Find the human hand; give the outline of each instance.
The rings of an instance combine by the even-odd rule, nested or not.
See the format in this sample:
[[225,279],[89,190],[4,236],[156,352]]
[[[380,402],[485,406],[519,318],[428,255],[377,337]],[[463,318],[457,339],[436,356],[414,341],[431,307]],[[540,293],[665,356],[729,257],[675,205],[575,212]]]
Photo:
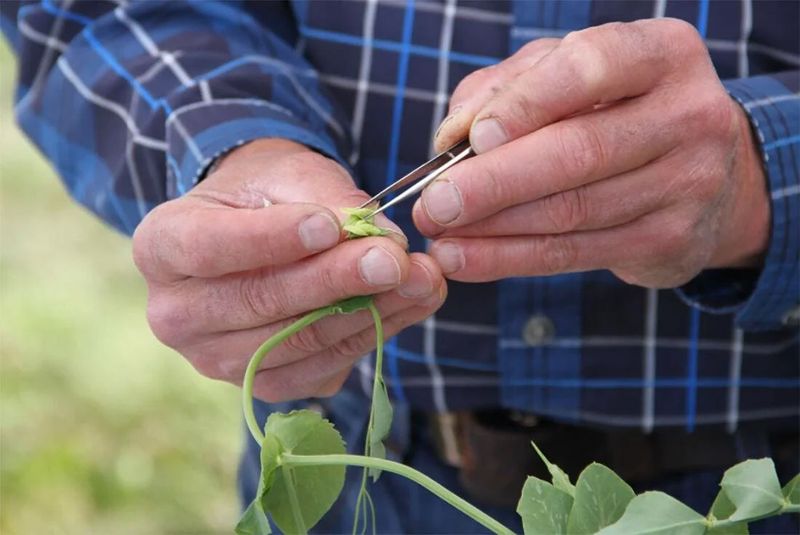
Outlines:
[[[432,314],[444,300],[446,285],[437,264],[428,255],[406,252],[407,243],[399,228],[384,217],[375,219],[379,226],[396,229],[389,237],[374,237],[342,242],[340,208],[358,206],[369,196],[356,188],[346,171],[333,161],[293,142],[282,140],[259,140],[232,151],[217,169],[185,196],[159,206],[142,221],[133,238],[133,256],[148,285],[148,319],[155,335],[165,344],[177,350],[204,375],[240,385],[250,356],[263,341],[304,313],[350,296],[373,294],[388,337]],[[328,317],[299,332],[269,354],[255,380],[254,395],[268,401],[332,395],[340,389],[355,360],[375,348],[375,332],[368,310],[353,314]]]
[[425,190],[414,208],[415,223],[423,233],[435,239],[430,252],[450,279],[482,282],[512,276],[542,275],[608,268],[626,282],[649,287],[676,287],[706,268],[757,265],[766,248],[769,231],[769,205],[764,176],[746,116],[721,85],[700,35],[686,22],[662,19],[603,25],[570,34],[562,40],[537,40],[503,63],[468,76],[452,95],[451,110],[435,139],[439,150],[468,135],[478,156],[457,165]]

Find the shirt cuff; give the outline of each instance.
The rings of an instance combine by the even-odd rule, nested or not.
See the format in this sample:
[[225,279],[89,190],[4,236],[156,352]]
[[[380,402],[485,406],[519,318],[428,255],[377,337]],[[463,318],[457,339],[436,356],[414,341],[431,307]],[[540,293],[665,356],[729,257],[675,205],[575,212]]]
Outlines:
[[295,141],[321,153],[347,167],[347,163],[338,153],[333,140],[325,134],[316,132],[287,109],[269,102],[252,101],[245,103],[216,101],[199,105],[195,103],[176,110],[166,120],[167,160],[167,197],[172,199],[182,196],[198,183],[210,165],[216,158],[241,145],[259,138],[280,138]]
[[760,145],[771,202],[771,225],[770,240],[763,267],[760,271],[740,270],[707,270],[678,290],[678,294],[690,305],[712,313],[735,312],[737,325],[747,331],[774,330],[800,322],[800,284],[798,268],[800,264],[800,167],[797,160],[800,140],[800,99],[797,93],[800,73],[793,71],[772,76],[761,76],[724,82],[726,89],[747,113],[754,133]]

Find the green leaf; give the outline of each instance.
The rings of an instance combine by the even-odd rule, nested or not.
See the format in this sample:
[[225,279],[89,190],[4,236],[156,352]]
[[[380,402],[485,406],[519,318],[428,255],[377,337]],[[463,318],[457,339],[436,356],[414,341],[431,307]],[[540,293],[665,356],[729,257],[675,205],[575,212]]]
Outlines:
[[768,458],[755,460],[751,459],[738,464],[730,468],[726,471],[720,484],[723,490],[737,510],[728,519],[735,521],[753,519],[774,512],[783,505],[784,500],[773,461]]
[[261,504],[259,498],[255,498],[250,504],[245,511],[235,528],[236,535],[271,535],[271,529]]
[[334,313],[343,314],[350,314],[358,311],[367,309],[373,301],[373,297],[370,294],[365,296],[358,296],[349,298],[339,301],[333,305],[334,309]]
[[342,208],[342,211],[349,216],[342,227],[348,235],[349,239],[361,237],[386,235],[388,231],[374,224],[374,207],[368,207],[364,208]]
[[[728,519],[736,510],[735,506],[726,495],[724,490],[720,490],[711,507],[709,514],[709,520],[713,522]],[[713,535],[748,535],[749,531],[746,521],[717,527],[712,526],[706,533]]]
[[[375,377],[378,382],[377,386],[374,390],[375,395],[372,401],[372,411],[370,425],[366,455],[373,457],[382,458],[386,458],[385,447],[383,442],[389,435],[391,428],[393,417],[393,410],[385,383],[380,375]],[[369,468],[369,474],[375,482],[381,473],[380,469],[374,468]]]
[[573,502],[572,496],[549,483],[535,477],[528,477],[522,490],[522,494],[516,509],[522,519],[524,535],[541,534],[554,535],[567,533],[567,521]]
[[662,492],[646,492],[633,498],[627,507],[622,517],[615,523],[599,531],[597,535],[622,535],[645,534],[683,535],[702,535],[706,529],[706,519],[701,515],[674,498]]
[[614,523],[622,516],[628,503],[634,498],[635,494],[631,487],[614,472],[602,464],[592,463],[582,471],[575,485],[574,503],[569,516],[567,532],[571,534],[593,534],[601,529]]
[[782,494],[789,503],[795,505],[800,505],[800,473],[793,478],[784,486],[782,490]]
[[263,497],[274,481],[275,470],[278,468],[281,449],[279,442],[273,435],[266,435],[261,445],[260,457],[261,461],[261,472],[256,496],[244,512],[236,527],[236,533],[240,535],[266,535],[272,532],[267,519],[263,504]]
[[568,475],[558,466],[550,462],[547,458],[534,442],[531,443],[533,447],[546,466],[552,478],[552,483],[556,488],[568,493],[570,496],[574,496],[575,492],[575,488],[571,483]]
[[265,428],[265,437],[273,437],[280,446],[280,452],[276,457],[273,450],[266,455],[262,449],[262,477],[268,468],[281,466],[279,470],[272,468],[269,472],[271,479],[264,483],[263,507],[272,517],[278,527],[285,533],[302,533],[313,527],[331,507],[343,488],[345,473],[345,466],[298,466],[290,468],[280,464],[280,453],[286,452],[298,455],[344,454],[346,450],[341,436],[331,423],[314,411],[302,410],[286,414],[274,413],[269,416]]

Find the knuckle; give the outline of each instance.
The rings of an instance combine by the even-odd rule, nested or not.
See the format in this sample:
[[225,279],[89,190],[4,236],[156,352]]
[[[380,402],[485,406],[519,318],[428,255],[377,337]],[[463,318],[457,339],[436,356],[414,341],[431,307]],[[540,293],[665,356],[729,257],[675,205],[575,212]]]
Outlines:
[[206,377],[217,380],[226,380],[228,379],[227,375],[222,372],[217,359],[217,355],[209,355],[205,354],[197,356],[187,357],[190,363],[197,372]]
[[701,120],[712,132],[723,138],[732,137],[736,135],[736,110],[734,101],[730,98],[721,90],[708,91],[710,93],[700,100]]
[[544,213],[550,222],[555,233],[564,233],[573,231],[582,227],[588,221],[588,210],[585,190],[582,186],[574,189],[565,191],[546,197],[543,204]]
[[521,134],[526,132],[543,124],[541,113],[539,108],[529,93],[518,86],[513,87],[502,95],[504,110],[497,114],[502,117],[495,117],[504,125],[502,126],[508,130],[510,135]]
[[[507,198],[508,193],[506,192],[509,174],[501,161],[491,152],[483,155],[486,163],[479,178],[480,188],[464,187],[460,188],[465,207],[474,206],[495,206]],[[480,193],[476,199],[473,193],[473,190]]]
[[[324,293],[335,298],[343,297],[350,294],[347,287],[347,281],[350,277],[349,273],[343,277],[342,267],[334,264],[326,264],[321,267],[318,276],[318,283]],[[360,276],[355,276],[360,279]]]
[[565,176],[572,178],[587,178],[595,175],[606,166],[607,158],[599,135],[595,128],[585,123],[566,126],[562,126],[556,129],[554,139],[556,146],[555,151],[556,160]]
[[265,269],[239,278],[238,291],[239,300],[249,313],[254,317],[270,321],[288,316],[289,302],[287,291],[280,278],[272,275],[268,269]]
[[374,348],[375,337],[374,332],[361,333],[363,334],[347,337],[330,348],[335,355],[337,361],[351,361],[356,358],[360,357]]
[[561,236],[548,236],[543,239],[542,246],[540,252],[540,261],[546,274],[555,274],[562,273],[569,270],[574,264],[577,254],[574,245],[572,241]]
[[576,81],[575,87],[581,92],[591,93],[594,87],[603,81],[608,70],[606,57],[603,52],[603,28],[591,28],[567,34],[562,42],[565,60],[563,67],[569,74],[569,78]]
[[267,380],[264,384],[254,387],[254,395],[263,401],[270,403],[281,403],[293,399],[288,394],[289,389],[284,387],[283,385],[276,384],[271,380]]
[[655,257],[662,262],[675,260],[683,257],[692,242],[692,233],[690,225],[682,221],[675,221],[670,224],[666,224],[661,231],[661,235]]
[[337,394],[342,388],[347,378],[346,374],[345,376],[336,379],[326,384],[317,391],[314,397],[327,398],[331,397]]
[[191,317],[186,306],[182,306],[174,299],[168,298],[152,297],[148,300],[146,315],[151,330],[158,340],[167,346],[174,348],[181,346],[188,336],[191,323]]
[[666,36],[673,42],[685,44],[692,44],[698,42],[702,43],[702,39],[697,30],[692,24],[681,19],[673,18],[662,18],[659,22]]
[[326,349],[332,342],[327,332],[318,322],[302,329],[284,341],[286,347],[293,353],[303,355],[309,355]]
[[451,103],[457,103],[466,100],[482,86],[491,79],[494,66],[490,66],[473,71],[465,76],[457,86],[454,91],[451,97]]

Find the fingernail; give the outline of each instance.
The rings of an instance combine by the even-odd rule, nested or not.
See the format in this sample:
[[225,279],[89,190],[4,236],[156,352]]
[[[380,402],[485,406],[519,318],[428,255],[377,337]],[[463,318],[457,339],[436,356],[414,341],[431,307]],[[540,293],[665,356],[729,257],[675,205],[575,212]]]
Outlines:
[[443,224],[449,223],[457,219],[462,211],[463,202],[459,190],[453,183],[448,180],[437,180],[422,192],[422,200],[425,209],[428,214],[436,223]]
[[446,124],[452,120],[459,112],[462,108],[462,106],[457,106],[443,119],[434,135],[434,140],[438,139],[439,136]]
[[308,217],[300,223],[298,230],[301,242],[308,251],[319,251],[327,249],[337,244],[340,238],[341,231],[338,223],[325,213],[317,213]]
[[431,252],[432,256],[436,259],[442,269],[443,273],[448,274],[458,271],[464,267],[465,260],[462,248],[453,242],[438,242]]
[[419,269],[413,269],[410,273],[409,279],[402,285],[397,290],[400,295],[407,298],[419,298],[427,296],[433,291],[432,277],[428,269],[415,262],[413,264]]
[[472,146],[476,153],[484,153],[506,143],[508,137],[501,123],[496,118],[489,118],[478,121],[472,128],[470,134],[470,141]]
[[400,266],[394,257],[388,252],[380,247],[372,247],[367,252],[359,261],[359,271],[364,281],[373,286],[381,286],[394,285],[400,282],[401,275]]

